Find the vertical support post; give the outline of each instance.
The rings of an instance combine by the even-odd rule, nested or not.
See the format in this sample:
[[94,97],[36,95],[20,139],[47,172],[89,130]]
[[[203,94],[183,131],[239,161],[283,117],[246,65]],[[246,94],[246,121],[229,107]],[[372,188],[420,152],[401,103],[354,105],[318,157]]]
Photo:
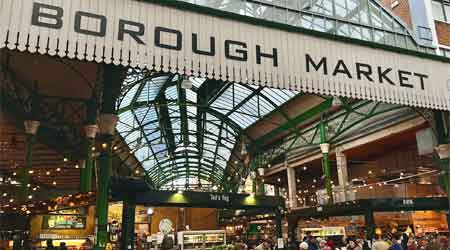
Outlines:
[[448,129],[445,123],[445,118],[449,114],[442,111],[434,111],[434,118],[438,145],[435,149],[439,157],[440,161],[441,168],[446,174],[442,179],[442,183],[443,189],[447,191],[448,206],[449,208],[447,216],[447,222],[448,228],[450,231],[450,158],[449,160],[450,152],[450,144],[449,146],[450,138],[449,139],[450,133],[448,133],[449,127]]
[[135,233],[134,229],[135,225],[135,211],[136,205],[134,199],[126,199],[128,200],[124,200],[123,204],[122,217],[122,226],[121,239],[120,250],[123,250],[134,249],[134,233]]
[[288,186],[288,190],[289,204],[290,208],[294,208],[297,207],[297,199],[296,176],[295,169],[291,167],[288,166],[287,161],[285,161],[286,170],[287,172]]
[[322,117],[319,127],[320,133],[320,142],[321,142],[320,146],[322,153],[323,156],[322,161],[323,172],[325,177],[325,185],[328,197],[329,197],[328,201],[329,205],[333,203],[333,193],[331,181],[331,175],[329,157],[329,150],[330,146],[327,142],[326,129],[326,123]]
[[345,154],[338,148],[336,148],[336,157],[337,169],[338,179],[339,185],[344,187],[347,185],[348,181],[348,176],[347,159]]
[[107,225],[108,223],[108,211],[109,189],[109,181],[112,168],[112,146],[113,136],[118,119],[116,108],[116,101],[119,94],[122,80],[122,75],[121,70],[112,65],[105,65],[103,73],[103,97],[100,117],[99,122],[101,148],[100,152],[99,161],[97,193],[96,215],[97,219],[97,238],[94,250],[105,250],[108,239]]
[[288,220],[288,233],[290,245],[291,249],[297,249],[295,243],[297,239],[297,227],[298,229],[297,221],[295,220]]
[[[279,209],[275,209],[275,222],[276,236],[277,240],[283,239],[282,238],[282,218],[281,211]],[[285,247],[281,248],[280,247],[277,249],[282,249]]]
[[82,167],[80,175],[81,175],[80,186],[80,193],[86,193],[91,191],[92,186],[94,162],[92,155],[91,149],[94,144],[95,137],[98,130],[98,126],[96,125],[97,113],[97,103],[96,98],[94,95],[87,103],[87,109],[86,113],[87,117],[86,125],[84,127],[85,136],[84,149],[84,161],[81,167]]
[[375,224],[373,212],[374,211],[368,210],[365,215],[365,222],[367,230],[367,240],[369,240],[371,242],[374,237],[375,233]]
[[29,191],[30,177],[29,173],[32,169],[33,153],[33,146],[35,142],[35,137],[40,124],[38,121],[26,120],[24,124],[26,136],[25,147],[26,147],[25,158],[25,165],[20,174],[21,187],[20,190],[20,198],[21,202],[25,202],[29,195]]

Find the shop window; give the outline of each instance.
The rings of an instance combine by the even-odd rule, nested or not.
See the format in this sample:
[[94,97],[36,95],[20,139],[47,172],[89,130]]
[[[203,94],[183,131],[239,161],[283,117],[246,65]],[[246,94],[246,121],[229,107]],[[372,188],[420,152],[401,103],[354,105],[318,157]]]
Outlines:
[[446,1],[440,0],[442,1],[434,0],[432,2],[432,6],[433,16],[435,20],[445,22],[450,22],[450,1]]
[[446,57],[450,58],[450,48],[442,48],[442,46],[439,50],[441,55]]

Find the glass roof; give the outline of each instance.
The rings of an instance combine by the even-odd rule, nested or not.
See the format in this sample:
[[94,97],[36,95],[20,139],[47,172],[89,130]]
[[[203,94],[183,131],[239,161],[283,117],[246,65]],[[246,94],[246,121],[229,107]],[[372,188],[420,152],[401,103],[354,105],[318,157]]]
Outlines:
[[435,53],[435,49],[431,47],[431,40],[422,40],[416,39],[414,35],[403,22],[381,6],[379,2],[375,0],[178,0],[181,1],[209,7],[247,16],[264,19],[270,21],[281,23],[312,30],[368,41],[414,50],[430,53]]
[[[245,156],[241,146],[251,139],[245,135],[245,129],[299,93],[298,92],[196,78],[189,79],[192,85],[191,89],[182,86],[183,78],[176,74],[164,74],[146,71],[130,70],[126,78],[119,103],[119,121],[117,129],[142,165],[146,172],[147,177],[151,179],[157,188],[166,189],[219,189],[232,180],[236,181],[246,176]],[[227,178],[227,173],[234,178]]]

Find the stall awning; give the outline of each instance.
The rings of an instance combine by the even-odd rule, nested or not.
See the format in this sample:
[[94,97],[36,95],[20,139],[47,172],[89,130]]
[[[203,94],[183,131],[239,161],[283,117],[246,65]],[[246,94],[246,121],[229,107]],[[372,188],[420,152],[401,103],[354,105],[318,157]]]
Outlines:
[[327,95],[336,95],[420,107],[450,110],[450,59],[413,51],[345,38],[276,23],[271,23],[260,20],[201,7],[186,9],[194,6],[173,1],[97,0],[86,1],[82,0],[58,1],[48,0],[2,0],[0,4],[0,47],[51,55],[141,68],[145,67],[163,71],[266,86]]

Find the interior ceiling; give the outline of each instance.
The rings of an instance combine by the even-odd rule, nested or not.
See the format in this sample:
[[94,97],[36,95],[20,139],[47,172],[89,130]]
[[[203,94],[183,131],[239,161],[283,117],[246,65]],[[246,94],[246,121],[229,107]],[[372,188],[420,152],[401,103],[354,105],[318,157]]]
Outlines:
[[252,142],[253,137],[247,133],[247,128],[279,107],[299,93],[292,91],[195,78],[191,78],[192,88],[182,88],[182,80],[179,75],[154,73],[145,71],[130,71],[124,85],[123,95],[120,101],[119,122],[117,129],[141,162],[148,176],[157,187],[189,189],[202,188],[217,188],[233,181],[239,181],[247,175],[246,168],[248,161],[246,151],[242,146]]
[[[30,190],[34,190],[33,194],[38,194],[42,192],[47,192],[57,191],[61,193],[72,193],[77,191],[79,187],[79,183],[80,169],[76,162],[65,160],[63,156],[51,149],[43,143],[37,142],[33,147],[33,157],[31,179],[31,185]],[[3,177],[3,182],[0,180],[0,193],[6,192],[9,196],[1,196],[0,199],[9,200],[17,190],[19,182],[16,186],[6,182],[8,177],[18,182],[18,175],[25,165],[25,134],[22,129],[18,129],[15,123],[4,113],[0,112],[0,177]]]
[[[379,140],[373,141],[362,146],[344,151],[350,168],[353,165],[368,163],[375,160],[381,156],[400,149],[412,147],[417,149],[416,140],[416,132],[426,127],[425,124],[412,129],[406,130],[388,137],[383,138]],[[308,180],[312,180],[313,178],[320,179],[323,174],[322,167],[322,162],[320,158],[307,163],[300,167],[296,168],[296,175],[303,180],[309,183]],[[268,183],[277,184],[277,183],[287,187],[287,180],[286,171],[284,171],[270,177],[265,181]],[[330,154],[330,159],[332,166],[332,175],[336,178],[337,175],[336,170],[336,162],[335,154]]]
[[33,88],[36,84],[40,95],[45,96],[87,99],[91,98],[93,89],[97,88],[96,83],[102,79],[98,79],[100,65],[95,63],[76,61],[37,54],[22,53],[1,49],[0,53],[3,64],[16,80],[27,86],[29,88]]

